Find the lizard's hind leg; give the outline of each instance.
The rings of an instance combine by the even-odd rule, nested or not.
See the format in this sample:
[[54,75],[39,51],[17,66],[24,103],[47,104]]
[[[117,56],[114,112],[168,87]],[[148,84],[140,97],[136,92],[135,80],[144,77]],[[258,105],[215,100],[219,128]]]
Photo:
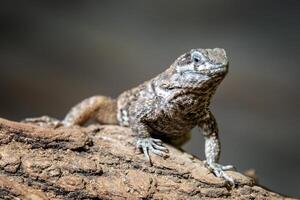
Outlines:
[[82,125],[86,122],[91,119],[96,119],[99,123],[104,124],[117,124],[117,105],[116,100],[114,100],[108,97],[102,96],[94,96],[84,100],[72,108],[63,121],[63,124],[66,126],[78,125]]

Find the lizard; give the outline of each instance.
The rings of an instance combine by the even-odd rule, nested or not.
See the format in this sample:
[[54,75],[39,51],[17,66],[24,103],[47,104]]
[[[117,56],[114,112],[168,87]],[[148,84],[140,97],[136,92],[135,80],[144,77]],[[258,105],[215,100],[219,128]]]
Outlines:
[[[233,169],[232,165],[224,166],[218,163],[220,156],[221,149],[217,123],[215,118],[209,108],[211,99],[217,88],[228,72],[228,61],[225,50],[220,48],[212,49],[193,49],[181,55],[162,73],[150,80],[145,82],[134,88],[126,91],[121,94],[115,99],[100,95],[91,97],[84,100],[72,108],[61,123],[63,126],[84,125],[89,119],[94,119],[101,124],[112,124],[130,127],[136,136],[136,146],[144,153],[145,159],[151,163],[150,153],[162,156],[168,155],[168,150],[165,146],[162,141],[166,139],[174,142],[184,140],[192,129],[197,126],[201,129],[205,139],[205,148],[206,166],[212,171],[215,176],[223,178],[234,186],[234,181],[232,177],[226,174],[226,170]],[[49,121],[49,119],[44,118],[44,120]]]

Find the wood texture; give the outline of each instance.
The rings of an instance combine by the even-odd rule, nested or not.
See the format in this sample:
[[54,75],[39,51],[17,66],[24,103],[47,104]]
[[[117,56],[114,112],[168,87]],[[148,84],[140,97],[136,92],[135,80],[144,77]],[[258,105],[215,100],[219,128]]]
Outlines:
[[18,199],[35,200],[58,199],[88,199],[92,200],[101,199],[233,199],[288,199],[256,185],[252,179],[237,172],[227,172],[237,180],[238,184],[235,188],[228,187],[222,179],[216,177],[205,168],[203,162],[189,154],[169,146],[170,157],[164,158],[153,155],[153,167],[144,162],[143,154],[138,153],[134,146],[134,138],[130,129],[117,126],[91,125],[87,127],[55,128],[45,124],[36,125],[16,122],[0,119],[0,199]]

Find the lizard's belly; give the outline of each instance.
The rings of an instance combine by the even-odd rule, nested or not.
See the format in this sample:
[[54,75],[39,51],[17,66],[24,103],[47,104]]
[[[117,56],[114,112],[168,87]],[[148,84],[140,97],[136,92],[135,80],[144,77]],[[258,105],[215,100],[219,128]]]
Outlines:
[[193,127],[195,127],[197,123],[196,123],[192,121],[186,122],[188,121],[177,118],[172,118],[168,116],[163,116],[165,117],[160,116],[162,117],[158,117],[155,121],[153,121],[148,124],[152,129],[155,135],[156,134],[161,134],[165,136],[166,137],[174,137],[183,135],[190,131]]
[[171,137],[179,136],[185,134],[198,124],[199,119],[200,119],[205,107],[205,104],[202,105],[199,101],[193,101],[189,98],[189,104],[181,100],[180,103],[178,102],[169,103],[163,106],[159,110],[156,118],[152,121],[149,124],[153,130],[163,134],[166,136]]

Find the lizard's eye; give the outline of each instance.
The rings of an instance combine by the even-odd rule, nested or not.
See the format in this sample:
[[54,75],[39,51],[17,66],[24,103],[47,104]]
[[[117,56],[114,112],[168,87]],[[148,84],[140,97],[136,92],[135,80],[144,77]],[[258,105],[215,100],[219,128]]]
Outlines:
[[194,61],[192,62],[199,63],[202,61],[202,56],[200,52],[196,51],[195,51],[191,53],[191,59]]

